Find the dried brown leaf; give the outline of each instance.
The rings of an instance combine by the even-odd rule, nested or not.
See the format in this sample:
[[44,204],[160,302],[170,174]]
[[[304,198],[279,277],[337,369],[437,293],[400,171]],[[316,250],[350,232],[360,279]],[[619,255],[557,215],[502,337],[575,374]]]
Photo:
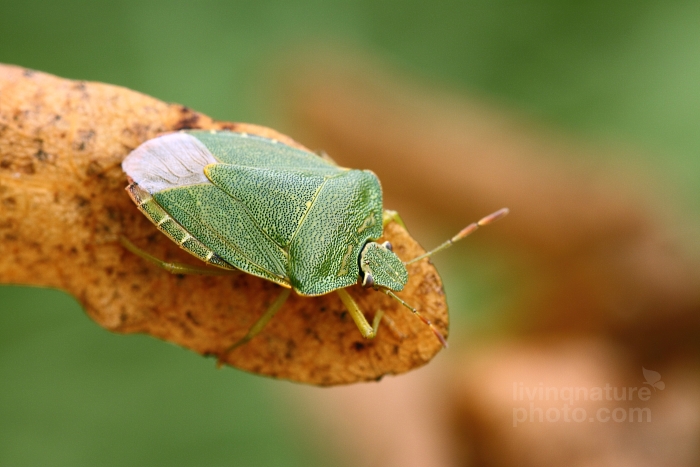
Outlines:
[[[122,234],[156,256],[171,261],[196,262],[163,235],[136,209],[125,192],[126,178],[119,165],[124,157],[142,142],[163,132],[187,128],[232,129],[276,138],[298,146],[293,140],[268,128],[246,124],[218,122],[182,106],[165,103],[126,89],[105,84],[72,81],[18,67],[0,65],[0,282],[61,288],[76,297],[97,324],[118,333],[146,333],[188,348],[203,355],[217,355],[242,336],[278,293],[278,287],[261,279],[243,274],[232,277],[173,276],[125,250],[117,241]],[[335,293],[313,299],[293,296],[260,335],[224,358],[228,365],[265,375],[318,385],[344,384],[381,378],[385,375],[402,373],[427,363],[442,347],[429,329],[405,309],[382,294],[352,286],[350,290],[370,320],[379,308],[395,323],[393,327],[382,325],[377,339],[364,341]],[[410,280],[401,297],[423,311],[445,335],[448,327],[447,308],[439,275],[427,260],[409,266]],[[390,223],[385,232],[400,257],[408,259],[424,251],[400,226]]]

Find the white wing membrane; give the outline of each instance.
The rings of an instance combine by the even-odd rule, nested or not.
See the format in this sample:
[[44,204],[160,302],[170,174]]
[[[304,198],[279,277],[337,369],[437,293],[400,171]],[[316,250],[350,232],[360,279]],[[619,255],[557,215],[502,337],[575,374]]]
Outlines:
[[145,142],[124,159],[122,165],[123,171],[141,187],[152,194],[168,189],[196,184],[210,184],[203,170],[205,166],[218,162],[207,148],[196,137],[183,133],[172,133]]

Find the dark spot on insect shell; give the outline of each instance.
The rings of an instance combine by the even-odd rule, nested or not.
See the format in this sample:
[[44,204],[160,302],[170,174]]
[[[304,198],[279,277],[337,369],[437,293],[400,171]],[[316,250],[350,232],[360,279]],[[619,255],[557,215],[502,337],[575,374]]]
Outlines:
[[9,168],[12,164],[12,163],[10,159],[4,159],[0,160],[0,168],[5,169]]
[[340,318],[343,322],[344,321],[347,319],[347,315],[348,315],[347,311],[342,311],[340,314]]
[[399,351],[399,347],[398,345],[394,345],[393,349],[392,350],[392,351],[394,355],[398,355]]
[[353,348],[357,351],[361,351],[365,349],[367,345],[361,342],[354,342],[353,344]]
[[319,309],[320,312],[325,312],[327,308],[325,306],[321,306]]
[[106,270],[104,271],[108,274],[106,275],[112,276],[114,273],[114,268],[112,267],[108,267],[104,269]]
[[182,115],[178,121],[174,126],[174,130],[194,129],[199,128],[198,122],[200,118],[200,114],[191,110],[191,109],[185,106],[181,106],[180,111]]

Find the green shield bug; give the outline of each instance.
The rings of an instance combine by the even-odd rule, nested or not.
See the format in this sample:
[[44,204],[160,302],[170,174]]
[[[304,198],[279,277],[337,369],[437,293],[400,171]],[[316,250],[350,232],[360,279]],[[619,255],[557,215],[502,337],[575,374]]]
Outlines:
[[208,264],[200,266],[164,262],[141,250],[123,237],[122,242],[131,251],[173,273],[184,274],[228,274],[241,271],[273,282],[285,288],[244,337],[231,346],[229,351],[253,338],[283,305],[291,290],[302,296],[314,296],[337,292],[364,338],[374,338],[382,315],[379,311],[371,325],[345,288],[360,282],[365,287],[372,287],[401,302],[429,326],[446,347],[446,340],[424,316],[394,294],[403,289],[408,280],[407,264],[423,259],[465,237],[481,226],[491,223],[507,214],[507,209],[502,209],[468,226],[455,236],[432,251],[404,263],[393,252],[390,242],[378,243],[386,223],[393,220],[403,223],[395,212],[383,210],[381,185],[373,172],[340,167],[328,158],[265,137],[227,131],[188,130],[163,135],[145,142],[124,159],[122,166],[129,178],[128,193],[140,210],[164,233],[185,250]]

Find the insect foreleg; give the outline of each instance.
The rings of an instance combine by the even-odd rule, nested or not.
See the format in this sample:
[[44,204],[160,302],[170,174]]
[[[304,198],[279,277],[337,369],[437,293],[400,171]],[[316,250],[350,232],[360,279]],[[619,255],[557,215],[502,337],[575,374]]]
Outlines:
[[374,320],[373,325],[371,326],[360,309],[357,304],[345,290],[341,288],[336,291],[340,297],[347,309],[358,328],[364,338],[371,339],[375,337],[377,332],[377,329],[383,313],[376,313]]
[[380,290],[391,297],[396,300],[411,311],[415,315],[422,321],[427,325],[428,325],[433,332],[444,347],[447,348],[448,346],[447,342],[445,338],[430,321],[424,316],[415,308],[411,306],[395,294],[390,290],[385,288],[381,288]]
[[214,267],[192,265],[188,264],[164,261],[146,252],[135,245],[125,237],[120,237],[120,241],[127,250],[173,274],[204,275],[227,275],[238,274],[240,271],[236,269],[222,269]]

